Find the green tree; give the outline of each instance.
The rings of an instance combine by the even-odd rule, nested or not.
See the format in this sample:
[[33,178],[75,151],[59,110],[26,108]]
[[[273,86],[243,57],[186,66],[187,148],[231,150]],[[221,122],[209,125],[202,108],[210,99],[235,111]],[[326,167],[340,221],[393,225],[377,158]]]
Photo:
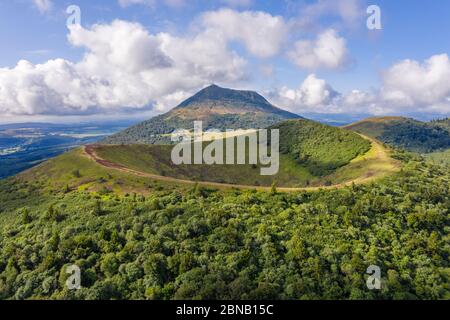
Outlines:
[[91,210],[92,215],[97,216],[101,216],[103,214],[102,205],[101,201],[97,199],[96,199],[93,204],[92,212]]
[[21,211],[21,216],[22,224],[27,224],[31,223],[32,219],[32,217],[28,208],[23,208]]
[[100,265],[100,269],[106,276],[110,277],[114,276],[117,272],[119,267],[119,262],[114,253],[108,253],[103,257],[101,262]]
[[273,195],[277,194],[277,183],[278,182],[274,181],[271,186],[270,194],[271,193]]

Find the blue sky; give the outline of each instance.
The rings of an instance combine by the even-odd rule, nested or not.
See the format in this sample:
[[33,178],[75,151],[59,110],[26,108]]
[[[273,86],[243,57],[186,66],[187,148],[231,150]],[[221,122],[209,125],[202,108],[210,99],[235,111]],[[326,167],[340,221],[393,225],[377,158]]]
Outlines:
[[[0,53],[0,110],[4,115],[2,122],[14,122],[26,120],[51,120],[140,117],[154,115],[168,110],[182,100],[212,82],[229,87],[257,90],[278,106],[302,114],[326,114],[421,115],[427,118],[449,116],[450,108],[450,1],[390,0],[368,2],[355,0],[274,1],[266,0],[164,0],[101,0],[79,1],[15,0],[0,2],[0,40],[3,44]],[[382,30],[368,30],[366,9],[370,3],[378,5],[381,10]],[[73,4],[81,8],[81,27],[69,30],[66,26],[66,8]]]

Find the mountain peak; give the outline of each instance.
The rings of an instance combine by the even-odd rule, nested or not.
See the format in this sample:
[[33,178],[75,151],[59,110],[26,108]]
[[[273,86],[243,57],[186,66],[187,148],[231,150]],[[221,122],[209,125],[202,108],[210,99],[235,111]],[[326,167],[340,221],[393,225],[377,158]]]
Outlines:
[[190,129],[195,121],[202,121],[205,129],[217,129],[221,130],[232,129],[245,129],[266,128],[287,119],[300,119],[300,116],[274,106],[262,96],[253,91],[234,90],[220,87],[213,83],[168,112],[134,126],[108,138],[103,142],[111,144],[134,143],[170,143],[170,133],[177,129]]
[[203,90],[207,90],[220,89],[225,89],[215,84],[212,84],[210,85],[203,89]]
[[194,104],[204,103],[210,101],[221,102],[219,101],[233,102],[243,104],[247,104],[254,105],[252,104],[271,106],[271,104],[263,97],[257,93],[253,91],[249,91],[237,90],[226,88],[221,87],[215,84],[211,84],[211,85],[201,90],[193,96],[181,103],[178,107],[187,107]]

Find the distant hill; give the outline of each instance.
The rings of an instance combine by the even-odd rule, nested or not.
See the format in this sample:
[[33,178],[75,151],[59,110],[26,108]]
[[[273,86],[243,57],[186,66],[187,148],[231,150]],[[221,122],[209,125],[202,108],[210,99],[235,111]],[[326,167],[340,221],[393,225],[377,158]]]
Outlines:
[[244,91],[222,88],[216,85],[211,85],[180,104],[169,112],[138,124],[108,138],[103,143],[110,144],[134,144],[138,143],[151,144],[166,143],[170,142],[169,134],[178,129],[192,129],[194,120],[202,120],[204,130],[213,128],[221,130],[230,129],[252,129],[265,128],[287,119],[301,118],[300,116],[278,108],[274,106],[258,93],[251,91]]
[[430,122],[422,122],[410,118],[398,117],[376,117],[363,120],[347,126],[344,128],[355,131],[380,140],[382,142],[414,152],[427,153],[450,148],[450,127],[448,119]]

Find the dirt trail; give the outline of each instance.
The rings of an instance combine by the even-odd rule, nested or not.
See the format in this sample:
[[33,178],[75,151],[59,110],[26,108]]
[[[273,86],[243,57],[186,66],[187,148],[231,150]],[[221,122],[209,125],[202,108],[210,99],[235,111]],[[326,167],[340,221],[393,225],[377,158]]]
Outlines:
[[[201,181],[184,180],[171,177],[157,175],[143,172],[131,169],[124,166],[107,160],[100,157],[95,150],[99,145],[89,145],[84,147],[84,154],[90,159],[102,166],[137,176],[162,181],[181,184],[188,184],[193,185],[197,183],[202,186],[223,189],[228,189],[232,188],[239,189],[255,189],[261,191],[270,191],[272,187],[267,187],[244,185],[220,183]],[[283,187],[277,187],[278,191],[284,192],[315,191],[325,189],[329,189],[342,188],[349,185],[356,184],[362,184],[370,182],[382,177],[386,173],[367,174],[343,183],[328,186],[295,188]],[[400,166],[389,155],[387,150],[381,143],[374,139],[361,135],[364,138],[370,141],[372,145],[371,150],[367,152],[374,155],[369,159],[387,163],[391,169],[390,171],[394,172]]]

